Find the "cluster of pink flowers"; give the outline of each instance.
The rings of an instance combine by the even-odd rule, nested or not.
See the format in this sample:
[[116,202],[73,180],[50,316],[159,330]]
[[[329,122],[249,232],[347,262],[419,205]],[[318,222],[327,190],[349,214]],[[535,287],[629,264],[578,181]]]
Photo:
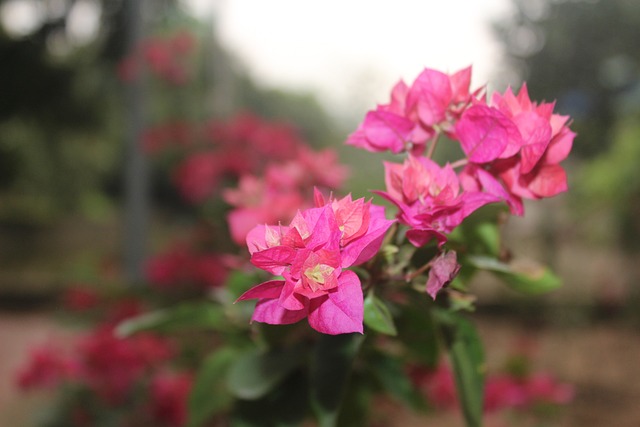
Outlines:
[[[70,409],[77,426],[89,426],[94,424],[101,415],[91,411],[112,411],[128,402],[137,402],[144,407],[128,415],[148,418],[145,423],[162,426],[180,427],[186,422],[186,404],[191,385],[191,374],[174,372],[169,370],[176,351],[173,343],[167,339],[154,334],[142,333],[126,338],[115,336],[114,328],[122,320],[140,313],[138,305],[128,303],[123,305],[117,304],[106,315],[107,320],[66,348],[55,345],[46,345],[32,349],[28,362],[17,372],[16,383],[22,390],[51,389],[64,385],[80,390],[85,397],[75,402],[77,406]],[[139,401],[136,397],[141,391],[150,395],[149,402]],[[91,408],[78,404],[92,398],[93,403]]]
[[327,201],[316,191],[316,207],[299,211],[288,226],[258,225],[246,236],[252,263],[270,273],[283,276],[283,280],[270,280],[254,287],[243,294],[238,300],[258,299],[252,320],[272,324],[291,324],[307,318],[311,327],[320,332],[328,334],[363,332],[363,293],[359,277],[347,268],[367,261],[377,253],[387,230],[393,222],[385,218],[383,208],[360,199],[353,201],[350,195],[338,200],[331,198]]
[[158,425],[175,426],[182,426],[186,424],[188,413],[187,405],[188,397],[192,387],[193,381],[193,375],[190,373],[178,372],[160,372],[152,379],[150,389],[151,397],[150,402],[151,412],[153,419]]
[[147,279],[152,286],[159,290],[175,289],[179,287],[183,289],[190,286],[200,289],[209,289],[221,286],[224,282],[228,274],[228,270],[224,256],[212,253],[199,253],[191,245],[183,244],[174,244],[173,247],[163,253],[155,255],[147,260],[145,269]]
[[[574,397],[574,390],[572,386],[558,381],[550,375],[545,373],[536,373],[524,376],[516,376],[512,374],[504,373],[490,376],[486,379],[484,394],[484,413],[493,413],[509,409],[524,410],[540,404],[549,404],[562,405],[571,402]],[[427,399],[436,409],[453,409],[459,406],[453,372],[447,364],[441,363],[434,369],[426,369],[419,367],[410,368],[410,376],[415,386],[424,393]]]
[[[312,150],[292,127],[283,123],[265,121],[245,112],[225,122],[212,122],[207,124],[203,132],[206,143],[205,148],[190,155],[177,167],[174,176],[178,188],[188,201],[201,202],[214,193],[223,179],[240,182],[236,195],[230,190],[224,196],[225,200],[241,212],[234,215],[241,217],[251,216],[264,222],[268,219],[287,220],[295,213],[295,208],[291,207],[281,212],[268,212],[268,207],[299,206],[309,188],[316,186],[332,189],[339,187],[347,176],[346,168],[338,163],[336,153],[329,149],[317,152]],[[232,236],[236,242],[243,243],[248,228],[236,225],[235,218],[231,217]]]
[[124,58],[118,65],[117,73],[121,80],[127,82],[136,78],[142,70],[147,70],[161,80],[174,85],[181,85],[186,83],[190,78],[188,71],[188,67],[196,42],[192,34],[186,31],[180,31],[174,34],[149,38],[143,41],[134,53]]
[[232,239],[239,244],[244,243],[246,235],[257,223],[276,223],[290,220],[300,207],[309,207],[312,203],[309,196],[309,189],[317,186],[322,188],[333,189],[340,187],[347,174],[345,167],[338,164],[336,153],[332,150],[326,150],[319,152],[314,152],[306,148],[301,148],[298,152],[298,157],[285,162],[269,164],[261,177],[253,175],[247,175],[241,176],[237,189],[228,189],[223,192],[223,197],[225,201],[235,208],[227,216]]
[[[530,99],[525,85],[516,96],[509,88],[504,94],[496,93],[487,102],[481,89],[470,93],[471,67],[450,75],[426,68],[409,87],[401,80],[393,89],[390,102],[369,112],[357,130],[348,137],[347,144],[375,152],[388,150],[394,153],[409,152],[408,157],[403,164],[385,163],[387,192],[379,192],[399,208],[398,220],[410,227],[407,237],[419,247],[434,238],[442,245],[446,240],[446,235],[476,209],[488,203],[503,201],[510,206],[512,213],[521,215],[523,211],[522,199],[537,199],[553,196],[567,190],[567,177],[560,163],[569,154],[575,134],[567,127],[568,117],[553,113],[554,103],[534,103]],[[430,159],[441,134],[460,146],[466,157],[441,167]]]
[[[346,143],[373,152],[407,153],[403,163],[384,162],[386,191],[374,191],[398,207],[397,220],[408,228],[405,237],[418,248],[436,240],[440,251],[428,265],[427,292],[434,298],[439,290],[453,279],[460,269],[455,251],[447,251],[443,248],[449,234],[476,210],[490,203],[505,202],[514,214],[523,214],[523,199],[537,199],[554,196],[567,189],[566,175],[559,163],[568,156],[575,134],[567,127],[568,117],[553,113],[554,103],[532,103],[524,85],[517,96],[509,89],[503,94],[495,93],[488,102],[482,89],[470,92],[471,66],[451,75],[426,68],[410,86],[401,81],[393,88],[390,102],[367,113],[364,120]],[[361,291],[355,292],[356,276],[340,269],[351,265],[335,254],[340,252],[327,220],[316,222],[321,208],[300,213],[288,228],[260,226],[248,234],[247,241],[254,264],[276,275],[283,274],[285,279],[267,282],[249,291],[241,299],[260,298],[253,319],[270,323],[289,323],[308,317],[312,328],[329,333],[362,330]],[[301,202],[293,198],[275,198],[266,182],[252,177],[244,177],[238,190],[225,192],[225,199],[232,204],[257,207],[232,212],[230,219],[232,231],[237,241],[252,223],[275,223],[285,211]],[[459,146],[465,157],[442,167],[431,158],[442,135]],[[289,236],[294,231],[324,248],[330,248],[331,258],[315,258],[307,264],[297,259],[315,251]],[[341,292],[349,292],[347,302],[341,311],[331,308],[330,315],[339,320],[336,326],[326,327],[324,307],[335,307],[332,298],[347,298]],[[323,279],[322,286],[310,280],[307,271]],[[288,172],[280,168],[273,171],[284,177]],[[351,213],[353,220],[367,210]],[[357,221],[366,223],[361,216]]]
[[284,123],[266,121],[250,113],[241,113],[225,121],[213,120],[201,126],[180,121],[162,124],[148,129],[143,138],[144,145],[151,153],[158,154],[178,150],[186,153],[172,172],[174,182],[179,192],[187,201],[198,204],[211,199],[222,187],[222,198],[233,207],[228,216],[228,221],[232,238],[237,244],[243,244],[247,233],[256,223],[274,223],[291,220],[298,208],[312,205],[310,189],[315,186],[331,190],[339,188],[348,175],[346,167],[339,164],[336,152],[330,149],[313,151],[293,127]]

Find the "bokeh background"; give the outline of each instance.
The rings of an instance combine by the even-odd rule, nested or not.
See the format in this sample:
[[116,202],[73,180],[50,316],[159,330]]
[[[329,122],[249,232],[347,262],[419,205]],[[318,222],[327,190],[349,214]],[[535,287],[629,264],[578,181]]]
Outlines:
[[[387,102],[389,90],[400,77],[409,82],[425,67],[451,72],[473,65],[473,88],[486,84],[489,92],[527,83],[532,99],[556,101],[556,111],[571,116],[578,136],[568,164],[570,193],[528,206],[526,218],[511,218],[505,228],[505,240],[511,250],[551,265],[565,283],[561,289],[543,297],[523,297],[480,277],[474,290],[478,295],[477,317],[491,363],[499,363],[510,348],[524,337],[534,342],[535,364],[575,386],[576,396],[549,424],[567,426],[640,426],[640,203],[640,2],[629,0],[364,1],[224,0],[1,0],[0,7],[0,377],[0,426],[28,425],[30,412],[47,397],[23,395],[16,389],[12,375],[34,345],[46,339],[64,340],[75,333],[74,326],[59,321],[60,295],[76,284],[102,283],[96,277],[133,286],[144,279],[144,261],[183,229],[189,218],[189,206],[172,191],[163,162],[153,162],[139,144],[144,130],[168,117],[193,120],[224,119],[239,111],[251,111],[265,118],[290,121],[315,148],[333,147],[353,170],[344,188],[359,197],[383,185],[379,159],[341,144],[370,107]],[[157,82],[138,74],[125,61],[137,45],[153,38],[175,41],[174,58],[151,58],[150,67],[173,59],[178,66]],[[405,425],[424,421],[402,413]],[[443,418],[443,425],[462,425],[458,418]]]

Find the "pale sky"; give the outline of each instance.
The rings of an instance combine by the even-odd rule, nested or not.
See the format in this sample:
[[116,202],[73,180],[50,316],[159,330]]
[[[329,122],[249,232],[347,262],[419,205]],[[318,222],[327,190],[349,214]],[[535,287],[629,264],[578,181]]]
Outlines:
[[214,12],[218,33],[224,45],[248,67],[252,76],[266,86],[299,89],[317,92],[324,104],[338,112],[365,104],[386,103],[391,87],[401,78],[410,83],[425,66],[450,73],[472,64],[474,72],[473,87],[488,83],[500,57],[499,48],[491,34],[490,21],[508,15],[511,0],[267,0],[187,0],[195,11],[204,15]]

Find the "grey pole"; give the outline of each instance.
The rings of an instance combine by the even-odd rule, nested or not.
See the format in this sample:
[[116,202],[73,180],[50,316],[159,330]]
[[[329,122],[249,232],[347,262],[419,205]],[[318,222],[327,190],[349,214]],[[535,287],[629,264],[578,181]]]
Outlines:
[[[123,109],[126,115],[125,122],[127,123],[125,147],[125,157],[124,184],[125,192],[124,233],[123,238],[124,248],[124,267],[125,279],[132,284],[141,283],[144,277],[143,265],[147,252],[147,240],[149,216],[149,176],[147,160],[140,143],[140,139],[145,123],[145,106],[143,73],[136,73],[136,75],[127,85],[125,97],[126,104]],[[125,0],[123,5],[126,9],[126,20],[128,38],[127,43],[129,53],[134,52],[143,37],[143,0]]]

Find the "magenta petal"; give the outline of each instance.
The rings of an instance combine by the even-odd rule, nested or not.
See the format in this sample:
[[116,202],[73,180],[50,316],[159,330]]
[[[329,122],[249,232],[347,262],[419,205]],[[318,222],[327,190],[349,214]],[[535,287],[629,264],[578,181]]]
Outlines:
[[252,264],[275,275],[280,275],[285,267],[291,264],[295,258],[296,252],[293,248],[286,246],[278,246],[270,248],[252,254],[251,259]]
[[439,232],[434,229],[420,229],[412,228],[406,232],[406,237],[414,246],[419,247],[425,246],[427,244],[433,239],[436,238],[439,248],[446,243],[447,239],[445,235]]
[[537,169],[533,172],[534,176],[529,183],[528,187],[537,197],[551,197],[561,193],[567,191],[568,187],[566,173],[560,165],[544,165]]
[[521,173],[526,174],[532,170],[543,156],[548,146],[551,139],[551,128],[549,121],[535,113],[531,112],[524,112],[515,117],[514,121],[518,127],[523,139],[523,146],[521,150]]
[[572,147],[574,138],[575,138],[576,134],[567,128],[563,128],[552,140],[547,149],[545,156],[544,162],[550,164],[556,164],[566,159],[570,152]]
[[361,237],[349,243],[342,251],[342,262],[341,266],[344,268],[354,265],[358,265],[371,259],[379,250],[386,232],[395,221],[377,217],[371,219],[367,232]]
[[301,310],[295,311],[288,310],[280,306],[277,299],[263,299],[257,302],[251,321],[255,321],[270,324],[290,324],[295,323],[306,317],[307,313],[307,308]]
[[278,298],[280,295],[285,281],[281,280],[271,280],[257,285],[243,293],[235,302],[249,299],[266,298]]
[[509,132],[508,128],[510,120],[495,108],[480,105],[476,105],[466,110],[462,117],[455,127],[455,131],[463,150],[471,162],[478,163],[485,163],[496,159],[500,156],[507,146],[509,142]]
[[[232,239],[239,245],[245,243],[249,234],[263,218],[262,214],[259,210],[248,208],[237,208],[229,212],[227,216],[227,221]],[[256,249],[256,243],[254,238],[249,244],[249,251],[253,253]],[[264,248],[265,243],[263,236],[261,242]],[[264,237],[264,228],[258,232],[262,232]]]
[[426,288],[427,293],[435,300],[436,295],[439,290],[454,279],[460,270],[460,266],[457,262],[457,256],[455,251],[450,251],[440,255],[435,259],[429,272]]
[[320,213],[314,225],[310,236],[306,243],[306,247],[312,250],[314,250],[321,246],[327,249],[338,249],[341,236],[341,232],[338,226],[334,211],[330,205],[323,206],[325,207],[314,209],[310,209],[309,211],[318,210]]
[[296,287],[297,282],[288,279],[285,282],[281,292],[279,296],[279,304],[285,309],[294,311],[303,309],[304,305],[298,298],[297,294],[295,293]]
[[469,92],[471,77],[471,66],[461,70],[450,76],[450,83],[452,91],[452,102],[457,103],[463,102],[467,100],[469,96]]
[[397,154],[403,151],[407,140],[415,125],[412,121],[404,117],[385,111],[376,110],[368,112],[363,123],[363,129],[367,140],[373,147],[377,151],[387,149]]
[[410,109],[416,108],[419,117],[422,123],[428,127],[432,126],[442,121],[446,118],[446,111],[452,98],[452,91],[449,76],[439,71],[431,69],[425,69],[415,80],[407,95],[407,107]]
[[364,312],[363,303],[363,295],[359,277],[353,272],[348,270],[343,272],[338,280],[339,284],[335,292],[328,293],[328,297],[316,298],[310,302],[308,321],[312,328],[322,333],[334,335],[338,334],[358,332],[363,334],[363,316]]

